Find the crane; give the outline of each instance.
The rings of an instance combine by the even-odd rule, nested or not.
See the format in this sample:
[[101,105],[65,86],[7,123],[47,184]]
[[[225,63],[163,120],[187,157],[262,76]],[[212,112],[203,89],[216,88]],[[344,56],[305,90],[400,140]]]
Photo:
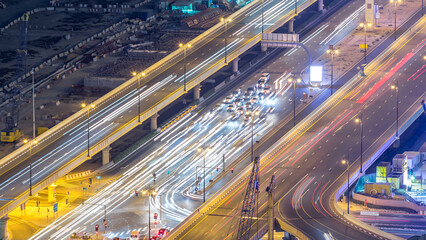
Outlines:
[[237,239],[240,240],[248,240],[250,236],[250,232],[252,221],[253,216],[259,191],[259,186],[260,186],[258,173],[259,169],[259,157],[255,157],[253,164],[252,171],[250,175],[248,184],[246,190],[242,208],[241,212],[241,216],[239,224]]

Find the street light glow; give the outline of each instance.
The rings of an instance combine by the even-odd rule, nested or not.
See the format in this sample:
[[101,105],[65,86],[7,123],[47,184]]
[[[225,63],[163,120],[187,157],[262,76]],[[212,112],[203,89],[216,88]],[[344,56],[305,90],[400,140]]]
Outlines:
[[346,164],[348,162],[346,160],[342,160],[341,162],[342,164]]
[[362,121],[358,118],[356,118],[355,121],[356,123],[360,123],[358,122]]
[[132,75],[135,76],[138,74],[136,72],[132,72]]
[[147,74],[144,72],[142,72],[142,76],[145,76]]
[[391,89],[394,89],[392,90],[396,89],[396,86],[395,85],[391,85]]
[[87,104],[83,103],[82,102],[81,107],[85,108],[83,107],[86,107],[86,105]]

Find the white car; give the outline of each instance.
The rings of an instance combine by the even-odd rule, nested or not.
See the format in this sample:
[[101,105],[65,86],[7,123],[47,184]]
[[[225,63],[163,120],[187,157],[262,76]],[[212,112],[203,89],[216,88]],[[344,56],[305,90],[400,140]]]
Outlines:
[[261,75],[261,79],[264,78],[266,82],[270,80],[270,74],[268,73],[262,73]]
[[224,102],[228,104],[232,103],[234,100],[235,99],[231,96],[227,96],[229,97],[226,97]]

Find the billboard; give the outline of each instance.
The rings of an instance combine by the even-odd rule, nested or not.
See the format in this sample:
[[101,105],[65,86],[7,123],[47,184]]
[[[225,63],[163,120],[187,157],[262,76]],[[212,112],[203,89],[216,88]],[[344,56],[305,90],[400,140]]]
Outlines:
[[321,66],[310,66],[310,82],[313,83],[318,83],[322,82],[323,72],[323,67]]

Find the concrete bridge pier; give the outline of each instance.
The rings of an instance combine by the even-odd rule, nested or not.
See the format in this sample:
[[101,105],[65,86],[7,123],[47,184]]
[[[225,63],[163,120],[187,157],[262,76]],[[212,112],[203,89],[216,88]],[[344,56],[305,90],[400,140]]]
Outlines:
[[238,63],[240,59],[238,56],[237,58],[236,58],[232,61],[233,63],[233,72],[238,74],[239,72],[238,67]]
[[294,18],[293,18],[289,20],[288,25],[288,29],[289,33],[293,33],[294,31],[294,20],[295,22]]
[[111,145],[109,145],[103,149],[102,152],[102,162],[103,166],[109,163],[110,161],[110,150],[113,149],[109,146]]
[[201,85],[199,84],[195,86],[194,89],[194,100],[199,100],[200,96],[200,93]]
[[151,131],[157,130],[158,126],[157,125],[157,120],[159,115],[160,114],[156,113],[155,114],[151,116]]
[[318,0],[318,11],[324,12],[323,11],[323,7],[324,3],[323,5],[323,0]]
[[4,240],[8,240],[9,239],[8,237],[7,226],[7,222],[9,219],[8,215],[3,216],[5,217],[0,218],[0,239]]
[[53,203],[51,202],[56,202],[56,185],[54,182],[53,184],[48,186],[48,202]]

